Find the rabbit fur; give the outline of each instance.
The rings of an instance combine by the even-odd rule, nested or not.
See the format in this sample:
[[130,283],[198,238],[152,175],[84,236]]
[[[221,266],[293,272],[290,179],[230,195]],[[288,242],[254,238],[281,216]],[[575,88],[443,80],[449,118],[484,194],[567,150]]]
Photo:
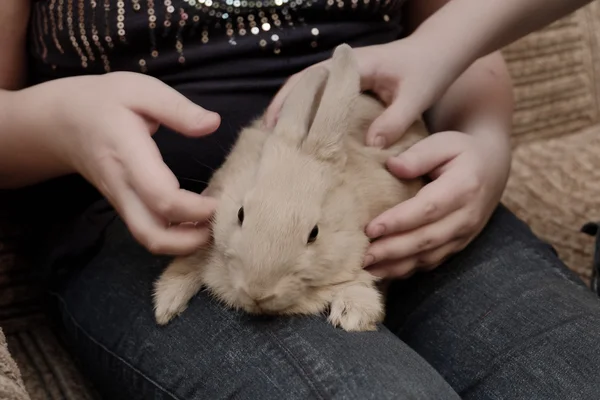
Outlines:
[[254,314],[320,314],[327,311],[329,323],[348,331],[373,331],[384,316],[384,300],[376,278],[363,268],[364,254],[370,242],[364,231],[366,224],[380,213],[413,196],[422,186],[422,180],[400,181],[386,170],[385,161],[425,137],[428,131],[421,119],[414,123],[399,141],[385,150],[364,146],[365,133],[373,120],[383,112],[384,106],[372,97],[361,93],[358,67],[351,47],[343,43],[334,50],[330,72],[321,66],[309,69],[295,86],[282,107],[278,121],[272,132],[263,128],[260,119],[243,129],[225,161],[210,180],[206,193],[219,200],[211,225],[213,241],[190,256],[175,258],[155,283],[153,296],[156,322],[163,325],[185,310],[190,299],[203,287],[227,306]]

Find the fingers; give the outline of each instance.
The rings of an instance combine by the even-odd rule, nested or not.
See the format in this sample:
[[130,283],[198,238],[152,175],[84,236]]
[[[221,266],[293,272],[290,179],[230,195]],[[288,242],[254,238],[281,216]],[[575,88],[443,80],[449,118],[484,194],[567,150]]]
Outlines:
[[412,179],[429,174],[432,171],[456,157],[464,150],[465,135],[458,132],[440,132],[427,137],[419,141],[406,150],[395,157],[390,158],[387,162],[387,166],[391,173],[401,179]]
[[210,197],[180,189],[177,178],[163,161],[154,142],[148,136],[147,140],[142,140],[137,143],[136,149],[131,151],[125,161],[125,166],[129,183],[149,209],[169,222],[175,223],[186,222],[203,222],[212,216],[216,206],[216,200]]
[[125,84],[123,90],[127,105],[130,109],[142,115],[185,135],[192,136],[203,136],[214,132],[220,125],[220,116],[216,113],[205,109],[199,106],[174,89],[153,78],[147,77],[142,84],[137,84],[134,89]]
[[[447,172],[432,182],[426,185],[413,197],[382,213],[373,219],[366,227],[366,233],[368,237],[373,238],[392,233],[411,230],[438,220],[459,208],[464,203],[463,192],[457,189],[457,183],[461,182],[460,170],[454,169]],[[413,179],[428,173],[460,154],[461,146],[456,142],[445,142],[446,146],[442,146],[443,140],[431,140],[427,138],[417,143],[398,157],[400,161],[390,160],[390,171],[399,178]]]
[[366,270],[375,276],[382,278],[403,279],[407,279],[419,271],[430,271],[443,264],[448,257],[462,250],[468,242],[463,239],[458,239],[449,242],[433,250],[420,253],[416,255],[403,259],[384,261],[367,267]]
[[366,136],[366,145],[384,148],[400,139],[409,127],[420,115],[421,111],[414,102],[407,102],[397,98],[389,106],[380,116],[373,121],[368,130]]
[[368,237],[373,239],[385,235],[401,232],[407,232],[440,220],[461,207],[464,203],[462,196],[460,191],[453,190],[456,184],[452,176],[445,175],[423,187],[416,196],[401,203],[377,216],[366,228],[366,233]]
[[[148,134],[142,119],[124,118],[119,123],[123,133],[118,135],[114,150],[115,155],[110,157],[105,164],[100,165],[102,170],[101,177],[97,184],[115,207],[124,220],[133,236],[150,251],[157,254],[183,255],[191,253],[210,239],[210,232],[207,221],[212,215],[216,206],[215,199],[180,189],[178,181],[163,160],[155,143]],[[192,224],[171,225],[190,221]]]
[[449,242],[471,236],[476,229],[479,221],[475,217],[471,217],[467,211],[461,211],[453,213],[436,223],[426,225],[413,231],[387,236],[375,241],[369,246],[365,259],[365,265],[371,265],[383,261],[409,258],[417,254],[435,249]]
[[197,227],[193,225],[185,224],[169,227],[168,222],[151,212],[133,189],[127,189],[121,192],[121,202],[122,208],[120,212],[130,231],[136,240],[152,253],[157,254],[180,255],[190,254],[204,244],[210,240],[210,229],[206,226]]

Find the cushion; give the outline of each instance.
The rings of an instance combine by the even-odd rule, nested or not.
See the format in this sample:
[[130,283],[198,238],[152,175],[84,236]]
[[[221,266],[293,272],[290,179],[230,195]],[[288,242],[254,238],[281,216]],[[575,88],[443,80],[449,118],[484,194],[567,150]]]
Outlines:
[[553,244],[562,259],[588,283],[590,278],[594,247],[594,238],[579,231],[586,222],[600,220],[600,126],[596,125],[576,134],[520,144],[514,151],[512,169],[503,201],[508,207],[531,226],[532,230],[542,238]]

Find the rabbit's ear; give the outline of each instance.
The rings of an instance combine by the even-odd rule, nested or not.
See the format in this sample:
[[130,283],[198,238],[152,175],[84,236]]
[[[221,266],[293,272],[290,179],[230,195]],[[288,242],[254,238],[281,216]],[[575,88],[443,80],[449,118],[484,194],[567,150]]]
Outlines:
[[333,161],[343,158],[340,153],[343,149],[343,137],[347,133],[353,105],[360,93],[360,78],[357,61],[350,46],[346,44],[341,44],[335,50],[332,57],[332,63],[329,75],[319,107],[317,111],[307,139],[304,145],[310,148],[309,150],[320,158]]
[[306,71],[290,92],[282,106],[278,120],[274,130],[274,134],[284,137],[296,145],[300,146],[308,133],[317,108],[319,104],[319,100],[328,75],[327,69],[323,67],[314,67]]

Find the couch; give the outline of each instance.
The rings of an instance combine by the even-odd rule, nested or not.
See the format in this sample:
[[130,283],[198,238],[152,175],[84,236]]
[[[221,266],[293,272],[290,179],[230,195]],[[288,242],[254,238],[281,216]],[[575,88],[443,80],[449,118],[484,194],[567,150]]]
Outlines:
[[[512,139],[514,152],[512,172],[503,199],[504,204],[530,225],[534,232],[554,246],[563,261],[589,284],[595,239],[580,232],[582,224],[600,217],[600,0],[588,6],[540,31],[531,34],[503,50],[513,79],[516,104]],[[18,400],[54,399],[83,400],[95,398],[95,394],[55,334],[42,307],[43,295],[40,283],[31,267],[20,254],[18,243],[33,228],[24,227],[21,220],[2,208],[0,198],[0,324],[6,335],[0,335],[0,398]]]

